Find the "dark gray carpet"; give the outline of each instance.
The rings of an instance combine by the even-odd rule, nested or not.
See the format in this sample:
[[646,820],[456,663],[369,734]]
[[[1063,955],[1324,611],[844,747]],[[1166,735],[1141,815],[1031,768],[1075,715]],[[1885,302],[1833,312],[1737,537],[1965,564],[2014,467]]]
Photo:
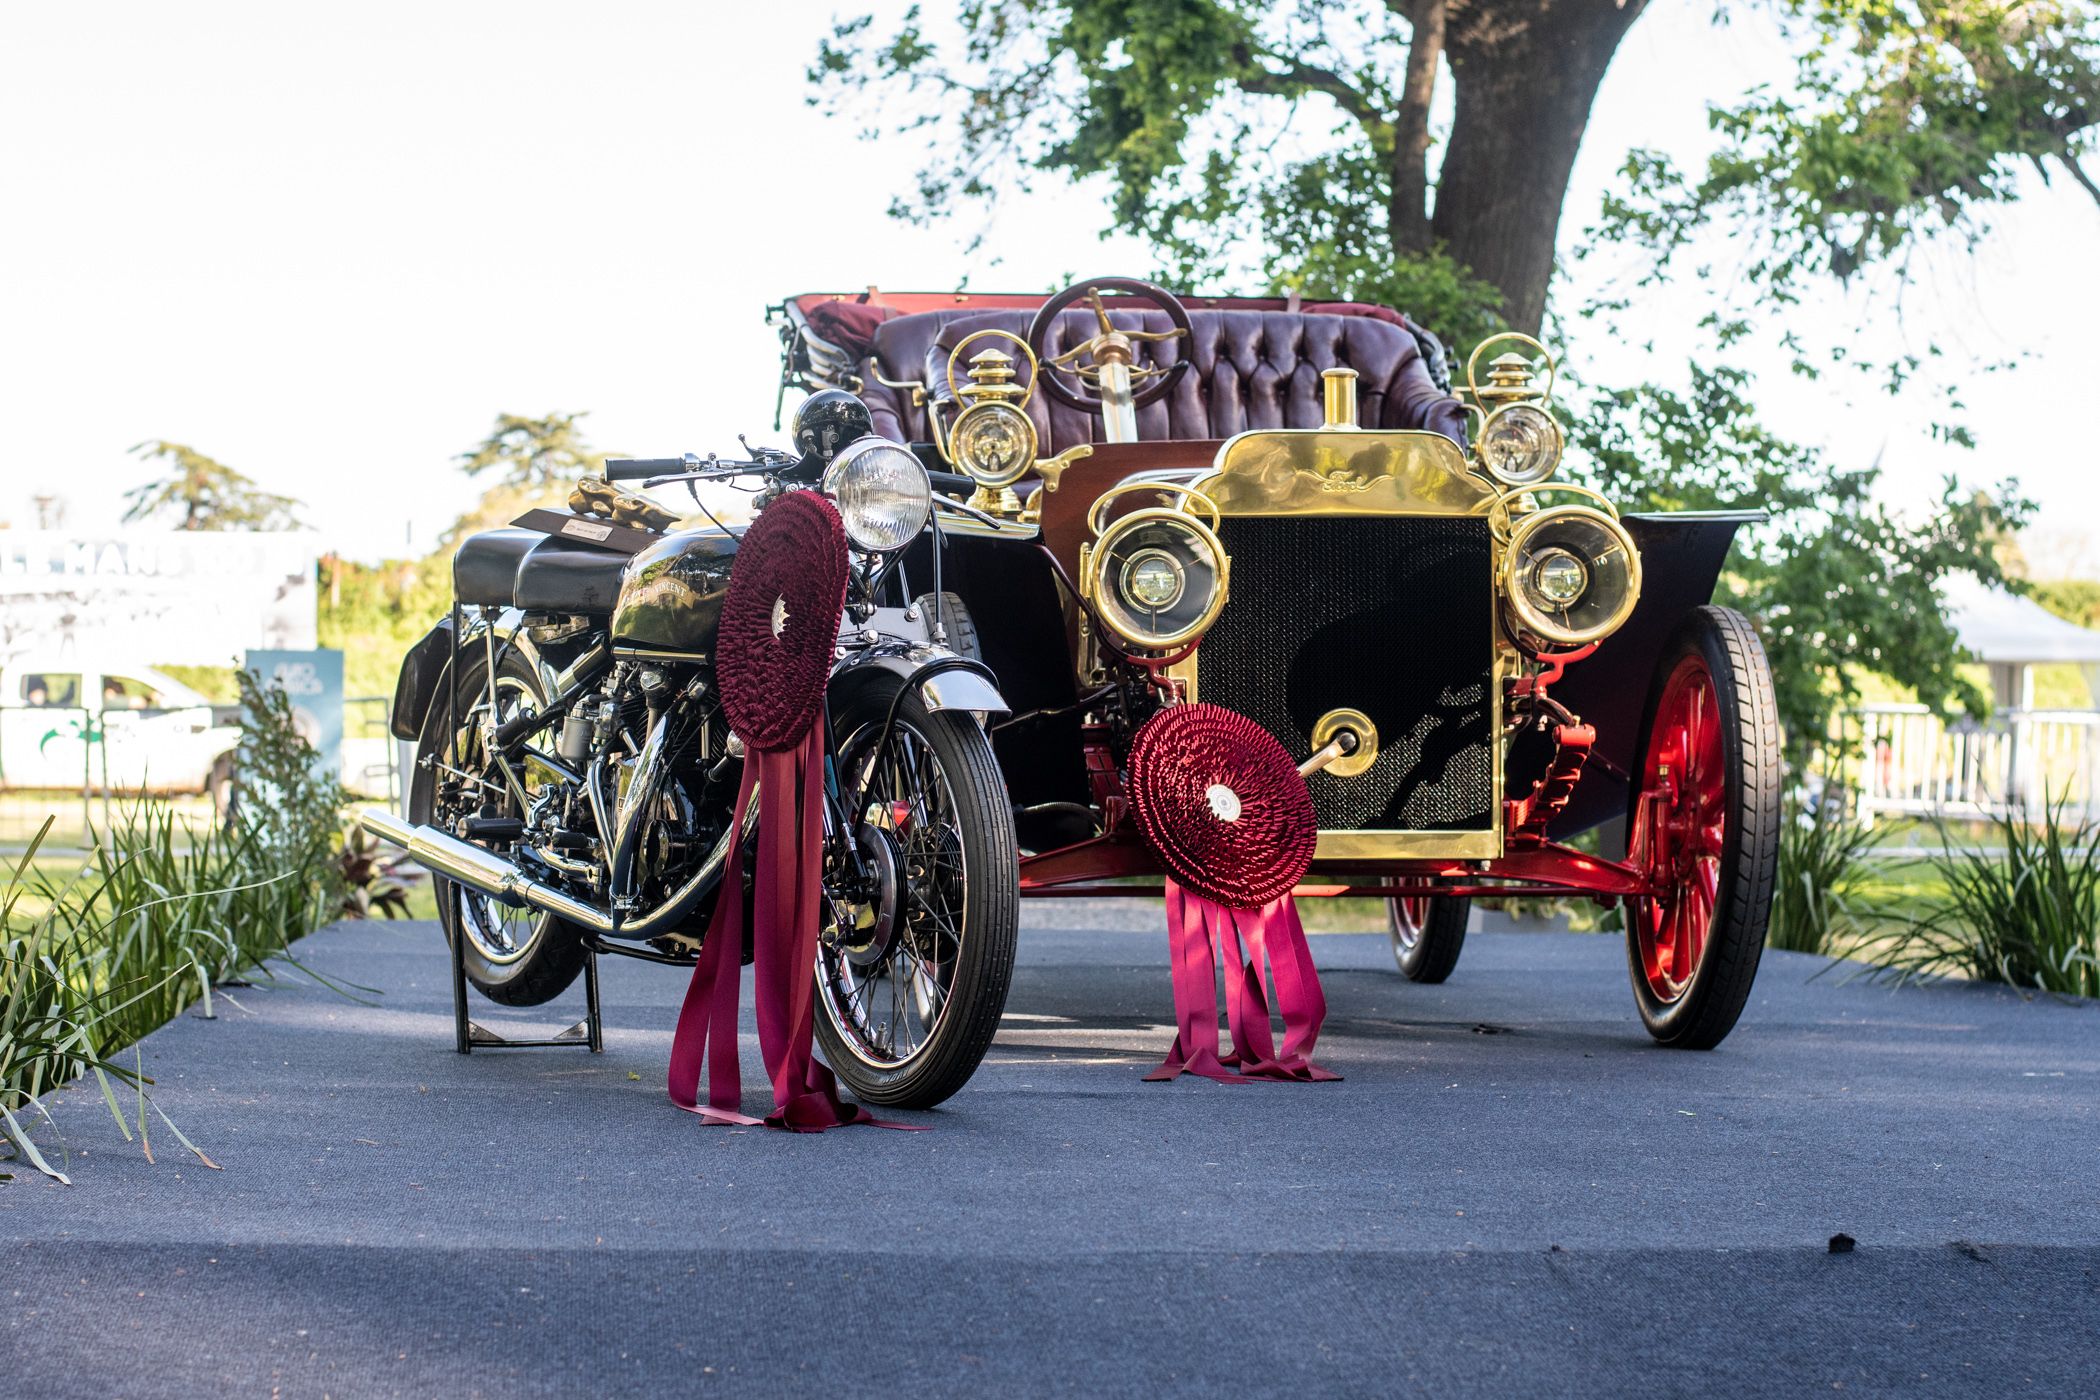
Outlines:
[[[0,1190],[0,1270],[13,1394],[633,1394],[729,1391],[1132,1394],[1226,1386],[1241,1394],[2062,1392],[2094,1389],[2100,1357],[2100,1010],[1963,985],[1896,991],[1814,974],[1818,961],[1770,954],[1742,1027],[1710,1055],[1654,1049],[1634,1018],[1620,943],[1605,936],[1475,934],[1451,984],[1416,988],[1393,973],[1382,935],[1315,937],[1332,1010],[1321,1058],[1348,1076],[1340,1085],[1141,1084],[1170,1038],[1163,933],[1145,907],[1033,903],[1005,1032],[978,1078],[918,1135],[851,1129],[814,1138],[708,1128],[666,1106],[660,1082],[682,975],[616,960],[607,962],[608,1050],[452,1054],[442,946],[430,926],[345,925],[301,945],[314,967],[385,989],[370,1008],[295,981],[242,993],[215,1023],[184,1017],[144,1044],[162,1105],[226,1170],[205,1171],[161,1134],[153,1167],[122,1141],[93,1090],[58,1095],[76,1187],[18,1177]],[[480,1006],[476,1017],[553,1028],[574,1012],[537,1020]],[[747,1040],[748,1097],[765,1098]]]

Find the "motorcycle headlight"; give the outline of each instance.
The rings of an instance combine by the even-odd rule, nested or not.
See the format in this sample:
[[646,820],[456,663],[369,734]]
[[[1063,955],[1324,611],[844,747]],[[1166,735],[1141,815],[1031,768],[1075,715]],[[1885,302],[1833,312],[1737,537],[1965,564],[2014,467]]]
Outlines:
[[1153,651],[1169,651],[1201,636],[1215,620],[1225,601],[1229,582],[1229,561],[1216,535],[1200,521],[1178,510],[1155,508],[1135,511],[1109,524],[1089,548],[1082,572],[1082,592],[1093,604],[1104,626],[1130,645]]
[[1557,421],[1545,410],[1530,403],[1514,403],[1498,409],[1485,420],[1476,443],[1476,452],[1483,467],[1498,481],[1509,486],[1538,485],[1551,477],[1561,460],[1565,437]]
[[1037,429],[1027,413],[1010,401],[988,400],[972,404],[957,417],[949,436],[950,457],[981,486],[996,489],[1008,486],[1024,477],[1035,462],[1038,443]]
[[931,488],[925,468],[907,448],[878,436],[865,436],[841,449],[823,474],[822,489],[836,501],[850,542],[864,552],[877,553],[900,549],[925,529],[931,509]]
[[1517,632],[1553,645],[1580,646],[1603,639],[1622,625],[1638,600],[1641,582],[1639,554],[1623,526],[1604,512],[1585,506],[1560,506],[1524,517],[1514,528],[1504,559],[1502,586]]

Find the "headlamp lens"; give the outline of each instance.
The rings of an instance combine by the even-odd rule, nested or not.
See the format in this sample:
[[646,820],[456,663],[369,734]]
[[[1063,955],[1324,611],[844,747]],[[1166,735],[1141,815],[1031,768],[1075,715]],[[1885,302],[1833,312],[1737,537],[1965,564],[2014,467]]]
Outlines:
[[987,401],[970,406],[957,420],[949,442],[953,459],[981,485],[995,488],[1010,485],[1025,475],[1033,464],[1037,442],[1034,424],[1020,408],[1004,401]]
[[823,490],[836,501],[850,542],[867,553],[892,551],[910,542],[925,528],[931,509],[931,487],[924,467],[908,449],[886,439],[867,435],[841,449],[823,476]]
[[1131,558],[1125,565],[1122,579],[1124,592],[1135,603],[1148,610],[1159,611],[1171,606],[1183,590],[1182,574],[1172,557],[1155,548]]
[[1227,565],[1215,536],[1201,524],[1178,513],[1156,510],[1138,512],[1111,525],[1102,535],[1089,568],[1087,586],[1104,625],[1124,641],[1149,650],[1167,650],[1199,637],[1209,626],[1223,602]]
[[1512,404],[1495,411],[1483,425],[1477,446],[1479,461],[1494,478],[1509,486],[1536,485],[1551,477],[1560,462],[1564,434],[1551,414],[1531,404]]
[[1543,600],[1555,607],[1564,609],[1579,599],[1588,585],[1588,569],[1576,556],[1563,549],[1552,549],[1542,553],[1534,564],[1532,574],[1533,587]]
[[1641,579],[1639,555],[1630,536],[1615,518],[1587,506],[1560,506],[1524,516],[1512,534],[1504,576],[1509,610],[1513,617],[1512,637],[1559,646],[1582,646],[1608,636],[1624,622],[1638,599]]

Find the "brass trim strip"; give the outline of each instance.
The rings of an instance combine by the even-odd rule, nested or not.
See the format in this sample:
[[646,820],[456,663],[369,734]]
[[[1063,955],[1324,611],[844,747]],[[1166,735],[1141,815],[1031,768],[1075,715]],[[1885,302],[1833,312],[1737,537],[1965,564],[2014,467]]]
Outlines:
[[1319,833],[1314,861],[1369,860],[1407,858],[1492,859],[1503,855],[1503,838],[1498,819],[1496,830],[1425,831],[1323,831]]
[[1211,471],[1194,483],[1227,516],[1338,516],[1405,515],[1466,516],[1486,514],[1499,491],[1471,468],[1458,446],[1441,434],[1416,431],[1375,432],[1356,429],[1266,430],[1239,434],[1220,446]]

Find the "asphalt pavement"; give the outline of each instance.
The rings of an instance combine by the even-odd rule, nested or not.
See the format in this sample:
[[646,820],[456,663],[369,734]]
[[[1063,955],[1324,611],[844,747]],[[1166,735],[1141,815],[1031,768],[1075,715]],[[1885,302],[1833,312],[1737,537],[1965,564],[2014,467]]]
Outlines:
[[[237,993],[214,1022],[186,1015],[143,1043],[160,1104],[224,1170],[207,1171],[161,1134],[153,1166],[121,1138],[92,1088],[57,1095],[75,1186],[24,1176],[0,1188],[0,1288],[10,1395],[1154,1394],[1222,1388],[1236,1395],[2093,1393],[2100,1372],[2100,1009],[1963,984],[1893,990],[1769,953],[1741,1027],[1711,1054],[1656,1049],[1639,1027],[1614,936],[1476,933],[1451,983],[1420,988],[1396,975],[1382,934],[1314,936],[1331,1010],[1320,1058],[1347,1079],[1321,1085],[1141,1083],[1172,1037],[1165,942],[1156,906],[1030,903],[1019,971],[1001,1037],[971,1085],[912,1134],[853,1128],[811,1137],[708,1127],[668,1106],[661,1086],[682,973],[611,958],[605,963],[606,1049],[453,1054],[445,960],[433,925],[364,923],[323,930],[298,949],[316,971],[381,989],[366,1006],[296,978]],[[476,1018],[552,1031],[576,1017],[575,992],[537,1016],[479,1006]],[[747,1103],[765,1101],[754,1038],[746,1034]]]

